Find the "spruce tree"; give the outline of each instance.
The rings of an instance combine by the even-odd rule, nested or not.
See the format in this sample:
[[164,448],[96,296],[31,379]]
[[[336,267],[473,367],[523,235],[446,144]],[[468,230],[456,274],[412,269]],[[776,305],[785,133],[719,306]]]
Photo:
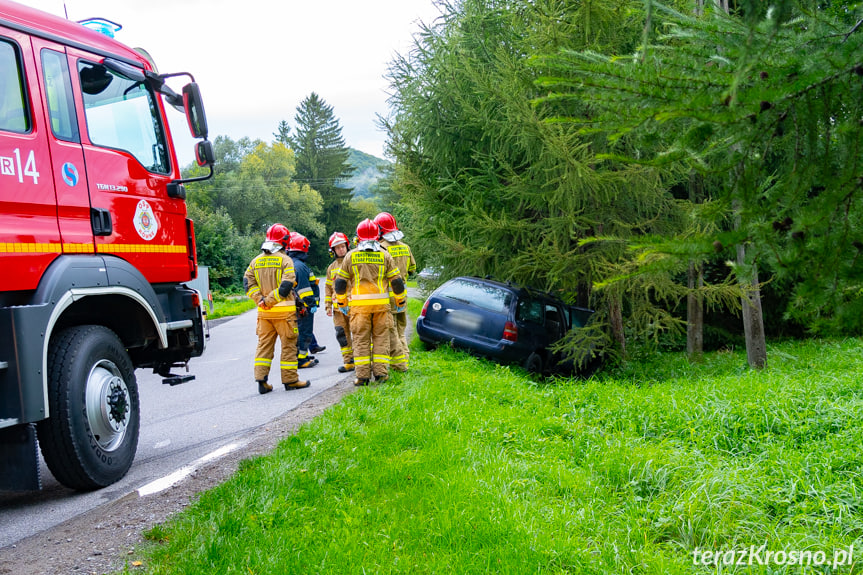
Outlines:
[[[351,237],[358,223],[358,213],[351,207],[352,189],[343,186],[343,182],[352,175],[353,169],[348,162],[349,152],[342,135],[342,128],[331,107],[313,91],[299,104],[294,120],[296,125],[294,135],[285,134],[296,155],[297,165],[296,180],[319,192],[325,204],[322,219],[325,229],[325,235],[312,240],[312,248],[310,252],[310,263],[315,267],[325,266],[327,262],[327,238],[333,231],[341,231]],[[298,230],[306,235],[306,231]]]

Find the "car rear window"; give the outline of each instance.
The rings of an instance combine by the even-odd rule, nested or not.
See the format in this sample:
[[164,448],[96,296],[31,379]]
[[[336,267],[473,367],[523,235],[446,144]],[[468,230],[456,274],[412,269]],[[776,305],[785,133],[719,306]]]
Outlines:
[[510,291],[495,286],[457,279],[446,283],[437,290],[436,294],[440,296],[471,304],[490,311],[502,313],[509,309],[513,295]]

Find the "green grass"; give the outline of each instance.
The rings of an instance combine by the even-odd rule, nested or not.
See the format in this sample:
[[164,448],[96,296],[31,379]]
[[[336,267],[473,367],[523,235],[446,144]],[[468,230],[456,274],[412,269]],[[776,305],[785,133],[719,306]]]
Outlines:
[[[395,374],[388,384],[362,389],[285,439],[273,454],[245,461],[233,479],[205,494],[186,512],[150,531],[151,544],[142,559],[147,573],[574,573],[857,573],[861,566],[836,570],[773,565],[722,569],[693,566],[694,549],[724,550],[766,545],[769,550],[832,550],[850,545],[863,557],[863,377],[863,340],[787,342],[770,348],[770,368],[758,373],[746,369],[744,353],[708,353],[704,364],[691,366],[681,354],[662,354],[649,363],[631,364],[590,380],[531,381],[520,369],[499,366],[444,347],[428,353],[413,344],[408,374]],[[416,316],[421,302],[411,301],[409,310]]]
[[212,313],[208,313],[208,319],[214,319],[222,317],[238,315],[255,308],[255,302],[243,295],[214,295],[214,309]]

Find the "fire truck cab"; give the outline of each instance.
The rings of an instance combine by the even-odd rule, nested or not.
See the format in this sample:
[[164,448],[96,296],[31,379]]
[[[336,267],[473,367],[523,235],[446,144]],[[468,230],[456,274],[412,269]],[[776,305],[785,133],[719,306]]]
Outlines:
[[[193,376],[176,376],[169,371],[202,354],[208,334],[200,294],[183,283],[195,278],[197,266],[193,222],[187,218],[184,182],[212,176],[213,152],[199,91],[190,74],[159,74],[148,56],[82,25],[6,0],[0,0],[0,490],[27,490],[40,488],[37,441],[48,467],[59,482],[77,490],[97,489],[124,477],[134,458],[139,432],[139,400],[134,370],[149,367],[173,385]],[[196,161],[210,173],[198,178],[182,179],[166,116],[166,103],[184,112],[196,142]],[[174,76],[188,76],[191,81],[176,94],[165,81]]]

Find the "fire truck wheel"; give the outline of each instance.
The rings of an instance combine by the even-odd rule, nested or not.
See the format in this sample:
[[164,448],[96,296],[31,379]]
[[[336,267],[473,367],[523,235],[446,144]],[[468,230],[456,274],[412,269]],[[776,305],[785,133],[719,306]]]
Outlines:
[[44,459],[55,478],[65,486],[80,490],[92,490],[112,484],[122,478],[131,466],[137,447],[140,418],[138,390],[133,365],[122,342],[114,332],[102,326],[89,325],[67,328],[52,338],[48,354],[49,418],[38,423],[37,433]]

